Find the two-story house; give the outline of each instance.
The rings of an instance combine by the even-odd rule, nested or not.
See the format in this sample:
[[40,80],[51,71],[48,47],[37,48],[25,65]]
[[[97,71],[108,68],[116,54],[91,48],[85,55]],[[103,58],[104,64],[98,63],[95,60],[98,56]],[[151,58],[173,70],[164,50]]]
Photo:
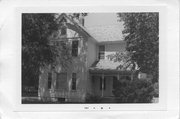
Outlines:
[[68,102],[84,102],[87,94],[96,95],[102,97],[113,97],[113,86],[116,80],[120,80],[122,77],[131,80],[133,76],[133,72],[131,70],[131,66],[124,68],[122,62],[116,62],[109,60],[107,56],[114,53],[119,52],[124,52],[125,50],[126,43],[123,39],[122,30],[118,25],[103,26],[91,27],[86,28],[84,25],[84,20],[83,18],[79,21],[71,17],[67,14],[61,14],[59,18],[59,22],[63,20],[64,27],[61,27],[59,31],[59,38],[56,42],[60,41],[67,40],[71,46],[71,53],[73,58],[71,63],[68,68],[69,69],[64,69],[59,65],[56,66],[55,70],[51,70],[50,65],[45,68],[41,69],[41,74],[39,77],[39,87],[38,94],[41,99],[54,101],[61,100]]

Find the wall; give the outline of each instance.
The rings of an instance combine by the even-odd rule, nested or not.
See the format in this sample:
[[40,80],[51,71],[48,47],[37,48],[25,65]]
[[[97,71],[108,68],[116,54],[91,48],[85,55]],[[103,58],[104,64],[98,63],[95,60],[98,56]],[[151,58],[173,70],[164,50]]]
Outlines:
[[[87,72],[90,66],[91,67],[93,63],[97,60],[97,44],[93,39],[89,38],[87,44],[88,44],[87,47],[88,47],[87,52]],[[87,85],[86,83],[87,87],[87,92],[90,93],[92,92],[92,88],[93,86],[91,78],[89,74],[89,71],[87,74],[87,83],[86,81]]]
[[[52,84],[51,89],[48,89],[47,84],[48,72],[52,72],[52,68],[51,70],[50,67],[47,67],[43,69],[41,74],[39,77],[39,96],[44,100],[49,100],[56,101],[56,99],[48,97],[61,97],[66,98],[66,101],[75,102],[79,102],[84,101],[87,90],[87,78],[88,74],[87,66],[88,62],[87,59],[88,45],[88,39],[85,35],[78,31],[77,32],[73,30],[79,30],[70,23],[68,23],[67,35],[59,38],[67,38],[62,40],[68,40],[71,45],[71,43],[73,40],[77,40],[79,41],[78,48],[78,56],[72,58],[72,62],[67,70],[61,68],[61,66],[56,66],[55,70],[53,71]],[[60,73],[61,72],[67,72],[67,89],[69,90],[56,90],[56,73]],[[72,82],[72,73],[76,73],[77,77],[76,82],[76,90],[71,90]],[[89,45],[92,46],[93,48],[93,45]]]
[[105,46],[105,59],[107,59],[107,56],[111,54],[115,54],[117,52],[121,52],[125,51],[126,44],[124,43],[126,42],[120,42],[118,43],[112,43],[104,44]]
[[89,37],[88,44],[88,52],[87,50],[88,57],[87,55],[88,67],[89,67],[97,60],[97,56],[96,58],[97,54],[97,46],[95,42],[90,38]]

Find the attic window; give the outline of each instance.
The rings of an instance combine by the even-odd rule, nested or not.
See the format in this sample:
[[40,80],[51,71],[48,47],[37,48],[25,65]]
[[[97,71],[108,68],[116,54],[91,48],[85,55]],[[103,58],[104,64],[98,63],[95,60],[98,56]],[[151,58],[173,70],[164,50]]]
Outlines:
[[67,28],[66,27],[62,27],[61,30],[61,35],[66,35],[67,32]]

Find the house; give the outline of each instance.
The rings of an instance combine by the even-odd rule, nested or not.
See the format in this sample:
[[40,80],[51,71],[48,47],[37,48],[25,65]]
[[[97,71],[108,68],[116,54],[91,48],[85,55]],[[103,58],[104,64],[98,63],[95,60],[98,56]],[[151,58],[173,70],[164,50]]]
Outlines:
[[67,14],[61,14],[58,19],[63,24],[59,31],[58,38],[51,42],[59,42],[65,40],[71,45],[71,53],[73,58],[71,63],[67,69],[64,69],[59,65],[56,66],[55,70],[51,70],[51,65],[41,69],[41,74],[39,77],[39,88],[38,93],[39,97],[43,100],[59,101],[74,102],[84,102],[87,94],[96,95],[102,97],[114,97],[112,92],[113,88],[113,84],[116,80],[120,80],[121,78],[125,78],[132,81],[133,75],[133,71],[131,70],[132,66],[127,67],[125,68],[123,62],[113,61],[108,58],[108,56],[117,52],[124,52],[125,50],[126,43],[123,39],[122,32],[118,25],[102,26],[92,27],[86,28],[84,25],[85,20],[81,16],[79,21],[71,17]]

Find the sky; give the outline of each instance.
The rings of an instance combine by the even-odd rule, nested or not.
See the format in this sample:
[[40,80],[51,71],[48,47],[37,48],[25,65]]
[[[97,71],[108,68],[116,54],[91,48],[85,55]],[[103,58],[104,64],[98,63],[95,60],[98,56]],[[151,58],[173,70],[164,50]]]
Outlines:
[[120,24],[120,22],[118,22],[118,19],[120,18],[118,18],[116,13],[88,13],[88,14],[85,18],[85,26],[87,27],[92,26],[107,25]]

